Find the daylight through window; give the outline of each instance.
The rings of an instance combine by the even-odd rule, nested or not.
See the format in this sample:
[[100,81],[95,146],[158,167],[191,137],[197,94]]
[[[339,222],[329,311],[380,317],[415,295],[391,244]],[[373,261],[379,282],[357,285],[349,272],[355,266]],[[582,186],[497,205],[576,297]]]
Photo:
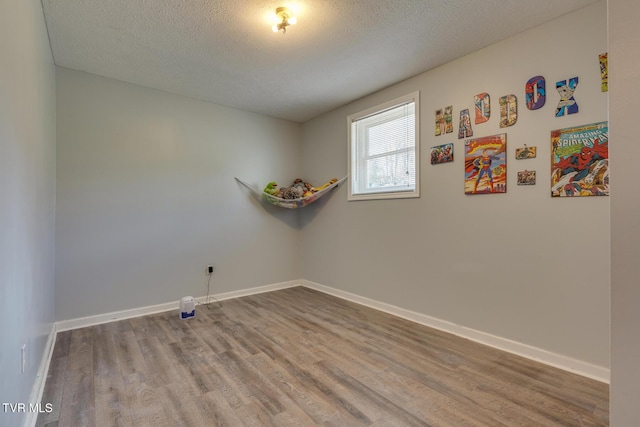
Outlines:
[[418,162],[419,158],[418,129],[418,91],[403,97],[348,117],[349,132],[349,152],[351,169],[349,191],[349,200],[419,197]]

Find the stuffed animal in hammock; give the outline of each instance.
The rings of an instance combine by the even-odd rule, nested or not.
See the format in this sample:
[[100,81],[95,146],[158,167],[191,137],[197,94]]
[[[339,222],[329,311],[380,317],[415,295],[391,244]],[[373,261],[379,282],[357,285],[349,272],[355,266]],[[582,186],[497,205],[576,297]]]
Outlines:
[[292,186],[288,187],[284,187],[280,188],[279,193],[277,197],[284,199],[297,199],[302,197],[304,193],[304,182],[299,178],[294,181]]
[[316,192],[320,191],[327,187],[328,187],[338,181],[335,177],[328,182],[318,187],[312,187],[311,191]]
[[268,194],[275,196],[277,195],[278,191],[276,182],[272,181],[267,184],[263,191]]
[[306,182],[299,178],[297,178],[290,187],[282,187],[278,189],[276,182],[269,182],[265,188],[264,192],[279,198],[290,200],[296,199],[309,196],[337,182],[337,179],[335,178],[324,184],[318,187],[313,187],[311,183]]

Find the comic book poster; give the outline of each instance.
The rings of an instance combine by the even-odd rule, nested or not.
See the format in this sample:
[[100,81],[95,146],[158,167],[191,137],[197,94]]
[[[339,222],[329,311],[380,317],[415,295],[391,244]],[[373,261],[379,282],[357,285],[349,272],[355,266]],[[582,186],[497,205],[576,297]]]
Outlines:
[[537,147],[529,147],[525,144],[523,148],[517,148],[515,154],[515,158],[519,160],[534,158],[536,157],[537,153]]
[[444,163],[453,161],[453,143],[449,143],[442,145],[431,147],[431,163],[432,165]]
[[536,171],[531,171],[526,170],[522,171],[518,171],[517,174],[517,185],[535,185],[536,183]]
[[506,182],[507,174],[506,163],[507,159],[506,154],[506,134],[501,134],[490,136],[471,139],[465,141],[465,194],[479,194],[506,193]]
[[551,131],[551,197],[594,196],[609,196],[608,140],[608,121]]

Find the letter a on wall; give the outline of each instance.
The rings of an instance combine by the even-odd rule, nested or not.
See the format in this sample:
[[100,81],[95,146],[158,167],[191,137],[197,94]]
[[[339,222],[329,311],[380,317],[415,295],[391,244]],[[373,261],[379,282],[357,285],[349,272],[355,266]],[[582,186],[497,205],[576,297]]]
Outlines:
[[473,136],[473,132],[472,130],[469,109],[464,109],[460,111],[460,116],[459,133],[458,138],[461,139]]
[[528,80],[525,86],[526,107],[530,110],[535,110],[540,108],[545,105],[546,99],[546,85],[544,77],[540,76],[535,76]]
[[560,117],[565,115],[578,113],[578,105],[573,95],[578,84],[578,77],[574,77],[568,80],[564,80],[556,82],[556,88],[560,96],[560,100],[556,109],[555,117]]

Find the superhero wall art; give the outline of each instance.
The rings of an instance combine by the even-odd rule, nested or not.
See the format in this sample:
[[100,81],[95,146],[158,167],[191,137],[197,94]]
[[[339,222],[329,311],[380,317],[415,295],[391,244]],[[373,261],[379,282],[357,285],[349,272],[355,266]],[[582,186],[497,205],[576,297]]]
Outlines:
[[501,134],[490,136],[471,139],[465,141],[465,194],[479,194],[506,193],[506,179],[507,175],[506,162],[506,134]]
[[609,196],[608,140],[608,121],[551,131],[551,197],[600,196]]

